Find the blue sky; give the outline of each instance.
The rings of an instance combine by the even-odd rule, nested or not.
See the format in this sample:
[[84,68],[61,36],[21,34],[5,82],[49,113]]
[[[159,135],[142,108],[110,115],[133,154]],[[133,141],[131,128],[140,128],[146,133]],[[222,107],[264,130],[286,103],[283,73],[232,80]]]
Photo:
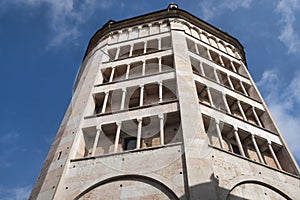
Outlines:
[[[0,73],[0,104],[0,199],[8,200],[13,199],[21,200],[26,199],[39,173],[45,158],[71,98],[74,80],[80,65],[90,37],[110,19],[119,20],[166,8],[170,2],[166,1],[128,0],[1,0],[0,4],[0,58],[1,62]],[[249,70],[258,86],[280,128],[296,159],[300,164],[300,111],[300,0],[276,0],[272,1],[256,0],[212,0],[180,1],[172,1],[182,8],[239,39],[245,48]]]

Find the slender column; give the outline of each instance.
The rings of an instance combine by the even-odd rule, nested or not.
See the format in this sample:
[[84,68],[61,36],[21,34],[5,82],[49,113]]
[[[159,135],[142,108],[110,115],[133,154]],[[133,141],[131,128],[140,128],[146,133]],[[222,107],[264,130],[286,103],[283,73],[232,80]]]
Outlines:
[[97,131],[96,134],[93,145],[93,147],[92,151],[91,156],[95,156],[95,154],[97,146],[99,140],[100,134],[102,130],[101,125],[98,125],[96,128]]
[[234,90],[235,90],[234,86],[233,85],[229,75],[227,76],[226,76],[231,89]]
[[142,26],[139,26],[138,29],[138,37],[141,37],[141,34]]
[[230,61],[231,66],[233,71],[236,73],[237,73],[237,71],[232,61]]
[[119,30],[118,33],[118,42],[120,42],[120,38],[122,37],[120,37],[123,31],[121,30]]
[[158,57],[158,62],[159,72],[162,72],[162,58],[160,57]]
[[215,77],[217,82],[220,83],[219,77],[218,77],[216,68],[214,67],[213,69]]
[[201,75],[205,76],[205,74],[203,66],[203,62],[200,62],[200,71]]
[[221,56],[222,55],[218,55],[220,62],[222,66],[225,66]]
[[249,96],[249,95],[246,90],[242,82],[243,81],[239,81],[240,84],[243,91],[245,95]]
[[120,135],[121,129],[121,122],[117,122],[116,125],[117,123],[116,137],[115,136],[114,150],[115,154],[118,150],[118,147]]
[[209,49],[207,49],[207,53],[210,60],[212,60],[212,59]]
[[133,44],[130,45],[129,57],[131,57],[133,53]]
[[254,107],[252,107],[252,111],[257,122],[260,127],[263,127],[257,114]]
[[149,35],[151,35],[151,30],[152,24],[148,24],[149,31]]
[[134,30],[132,28],[128,28],[127,31],[128,31],[128,35],[127,39],[131,39],[132,30]]
[[122,91],[121,103],[120,110],[124,110],[125,105],[126,93],[126,88],[123,88]]
[[241,113],[244,120],[247,121],[247,118],[241,105],[239,100],[237,100],[237,104]]
[[163,32],[162,31],[162,22],[159,22],[159,33]]
[[112,67],[112,70],[110,75],[109,82],[112,82],[113,80],[114,75],[115,71],[115,67]]
[[194,47],[197,55],[198,54],[199,56],[199,52],[198,47],[196,43],[194,43]]
[[142,118],[139,118],[137,119],[138,123],[137,138],[137,140],[136,149],[140,149],[141,145],[141,141],[142,127]]
[[158,50],[161,50],[161,38],[159,38],[157,39],[158,43]]
[[218,49],[221,50],[219,45],[219,41],[216,41],[215,39],[216,44]]
[[139,106],[143,106],[144,92],[144,85],[140,85],[140,99]]
[[215,107],[211,94],[210,89],[208,86],[207,89],[208,97],[210,101],[212,107]]
[[130,64],[127,64],[126,72],[125,79],[128,79],[129,77],[130,68]]
[[227,111],[227,113],[232,114],[230,109],[226,98],[226,94],[222,93],[223,100]]
[[141,61],[143,62],[142,67],[142,76],[146,75],[145,74],[146,65],[146,61],[145,60]]
[[229,151],[233,152],[233,150],[232,146],[227,138],[224,139],[227,144],[229,148]]
[[120,51],[120,47],[118,47],[117,50],[114,60],[117,60],[119,56]]
[[[220,51],[221,50],[222,51],[220,47],[220,43],[221,45],[220,39],[217,43],[217,45]],[[226,46],[227,45],[222,44],[225,49],[225,52],[223,49],[224,52],[228,54],[228,52]]]
[[222,136],[219,125],[219,120],[216,119],[215,122],[217,132],[220,145],[223,150],[224,148],[224,146]]
[[144,49],[143,53],[146,54],[147,52],[147,42],[144,42]]
[[251,134],[252,141],[255,148],[257,154],[259,158],[260,162],[264,164],[264,161],[262,157],[259,149],[255,139],[255,135]]
[[162,114],[158,116],[160,121],[160,141],[161,145],[164,145],[164,118],[163,114]]
[[105,95],[102,109],[101,113],[105,113],[107,105],[109,95],[109,91],[105,91]]
[[275,162],[277,167],[278,167],[278,169],[282,170],[281,166],[273,149],[271,145],[271,141],[268,141],[268,147]]
[[242,156],[245,157],[245,154],[243,149],[242,144],[239,137],[238,132],[238,130],[235,126],[234,129],[234,135],[238,145],[239,150]]
[[159,102],[162,102],[163,100],[163,86],[162,81],[160,81],[158,82],[159,86]]

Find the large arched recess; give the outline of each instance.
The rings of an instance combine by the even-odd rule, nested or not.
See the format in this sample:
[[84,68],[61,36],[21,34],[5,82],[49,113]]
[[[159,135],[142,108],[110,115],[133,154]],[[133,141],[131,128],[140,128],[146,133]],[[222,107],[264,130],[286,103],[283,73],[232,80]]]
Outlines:
[[[234,190],[240,187],[247,186],[245,185],[249,184],[247,185],[252,184],[257,186],[266,188],[275,193],[283,199],[290,200],[292,200],[293,199],[279,189],[271,185],[260,181],[254,180],[246,180],[237,184],[229,191],[227,195],[226,200],[237,199],[239,199],[238,195],[233,198],[231,197],[234,196],[232,193]],[[258,191],[253,191],[253,195],[255,196]],[[240,199],[245,199],[242,197],[240,197]]]
[[138,175],[120,175],[122,176],[117,176],[106,179],[99,182],[89,187],[82,192],[75,198],[73,199],[78,200],[82,198],[80,197],[82,197],[93,190],[99,187],[103,186],[107,184],[116,182],[121,181],[131,181],[143,183],[153,187],[159,190],[166,195],[169,199],[174,200],[179,200],[179,199],[175,193],[168,187],[164,184],[152,178],[146,176]]

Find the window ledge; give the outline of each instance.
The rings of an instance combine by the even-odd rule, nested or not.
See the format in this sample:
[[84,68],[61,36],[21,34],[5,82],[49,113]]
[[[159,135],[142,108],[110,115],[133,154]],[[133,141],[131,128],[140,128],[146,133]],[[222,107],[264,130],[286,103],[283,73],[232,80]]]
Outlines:
[[143,148],[131,150],[123,151],[124,152],[110,153],[102,155],[93,156],[80,158],[71,159],[70,162],[74,162],[87,160],[96,159],[100,158],[113,156],[127,154],[139,152],[148,151],[159,149],[165,148],[173,146],[178,146],[182,144],[182,142],[175,142],[177,143],[172,143],[163,145],[159,145],[159,146]]
[[208,146],[212,148],[223,152],[229,154],[233,156],[235,156],[250,162],[256,164],[260,165],[261,166],[266,167],[270,169],[278,172],[283,173],[289,176],[291,176],[300,180],[300,176],[298,176],[294,174],[290,173],[286,171],[277,169],[265,164],[258,162],[257,162],[246,157],[244,157],[240,155],[236,154],[221,148],[213,146],[214,145],[208,144]]
[[108,85],[116,83],[128,81],[137,79],[141,79],[141,78],[153,76],[172,72],[176,71],[173,68],[172,70],[168,70],[160,72],[149,74],[147,74],[143,76],[143,75],[136,77],[126,79],[118,80],[110,82],[108,82],[100,84],[94,85],[94,87],[105,86],[103,85]]
[[113,111],[105,113],[96,114],[89,116],[84,117],[84,119],[88,119],[92,118],[99,117],[107,115],[120,113],[130,111],[146,108],[162,105],[165,105],[166,104],[178,102],[178,99],[171,99],[173,100],[162,101],[164,102],[159,102],[147,105],[134,107],[122,110]]

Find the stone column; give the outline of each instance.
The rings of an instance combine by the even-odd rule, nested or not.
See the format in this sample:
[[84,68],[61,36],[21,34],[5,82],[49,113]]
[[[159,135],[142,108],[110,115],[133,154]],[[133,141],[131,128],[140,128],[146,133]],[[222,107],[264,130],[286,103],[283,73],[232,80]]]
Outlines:
[[105,113],[107,105],[109,95],[109,91],[105,91],[105,95],[103,104],[101,113]]
[[208,58],[212,61],[212,58],[208,48],[207,49]]
[[203,62],[200,62],[200,72],[202,76],[205,76],[205,74],[203,66]]
[[117,60],[119,56],[120,51],[120,47],[118,47],[117,50],[114,60]]
[[158,62],[159,72],[162,72],[162,61],[161,63],[162,59],[161,57],[158,57]]
[[236,73],[237,73],[237,71],[232,61],[230,61],[231,66],[233,71]]
[[142,67],[142,76],[145,76],[146,65],[146,61],[145,60],[141,61],[143,62]]
[[264,164],[264,161],[262,157],[259,149],[255,139],[255,135],[251,134],[252,141],[255,148],[257,154],[259,158],[260,162]]
[[226,94],[224,93],[222,93],[223,100],[227,111],[229,114],[232,114],[230,109],[226,98]]
[[234,127],[234,131],[233,129],[234,133],[234,135],[238,145],[239,150],[242,156],[245,157],[245,155],[243,147],[238,134],[238,130],[237,127]]
[[278,169],[282,170],[281,166],[275,153],[272,147],[271,142],[272,141],[268,141],[268,147],[275,162]]
[[244,86],[242,82],[243,81],[239,81],[239,85],[240,84],[243,91],[245,95],[249,96],[249,95]]
[[117,122],[116,125],[117,123],[116,137],[115,136],[114,150],[115,154],[118,150],[118,147],[120,135],[121,129],[121,122]]
[[115,69],[115,67],[112,67],[112,70],[110,75],[109,82],[112,82],[114,77]]
[[128,79],[129,77],[130,68],[130,64],[127,64],[126,72],[125,79]]
[[142,26],[138,26],[138,37],[141,37],[141,34]]
[[122,91],[121,103],[120,110],[124,110],[125,105],[126,93],[126,88],[123,88]]
[[229,75],[226,76],[231,89],[234,90],[235,90],[234,86],[233,85]]
[[152,24],[148,24],[149,31],[149,35],[153,34],[152,33],[151,30]]
[[144,45],[144,49],[143,53],[146,54],[147,52],[147,42],[145,40]]
[[160,20],[159,25],[159,33],[163,32],[162,31],[162,22]]
[[237,100],[237,104],[240,111],[244,120],[247,121],[247,118],[241,105],[239,100]]
[[210,89],[211,88],[207,87],[208,98],[210,102],[212,107],[215,107],[211,94]]
[[219,125],[219,120],[216,119],[215,122],[217,132],[220,145],[223,150],[224,148],[224,146],[222,136]]
[[137,138],[137,140],[136,149],[140,149],[141,145],[141,141],[142,129],[142,118],[139,118],[137,119],[138,123]]
[[140,99],[139,106],[143,106],[144,92],[144,85],[140,85]]
[[97,131],[95,137],[93,145],[93,147],[92,151],[91,156],[95,156],[95,154],[97,146],[99,140],[100,134],[102,131],[101,125],[98,125],[96,128]]
[[133,53],[133,44],[131,44],[130,47],[129,57],[131,57]]
[[157,117],[159,117],[160,123],[160,144],[163,145],[164,145],[164,118],[163,114],[161,114]]
[[199,55],[199,52],[198,47],[196,43],[194,43],[194,47],[197,54]]
[[158,43],[158,50],[161,50],[161,38],[159,38],[157,39]]
[[220,62],[222,66],[225,66],[221,56],[222,55],[218,55]]
[[220,81],[217,73],[217,69],[214,67],[213,69],[215,77],[217,82],[220,83]]
[[159,102],[162,102],[163,100],[163,86],[162,81],[160,81],[158,82],[159,86]]
[[263,127],[257,114],[255,110],[255,107],[252,107],[252,111],[257,122],[260,127]]

